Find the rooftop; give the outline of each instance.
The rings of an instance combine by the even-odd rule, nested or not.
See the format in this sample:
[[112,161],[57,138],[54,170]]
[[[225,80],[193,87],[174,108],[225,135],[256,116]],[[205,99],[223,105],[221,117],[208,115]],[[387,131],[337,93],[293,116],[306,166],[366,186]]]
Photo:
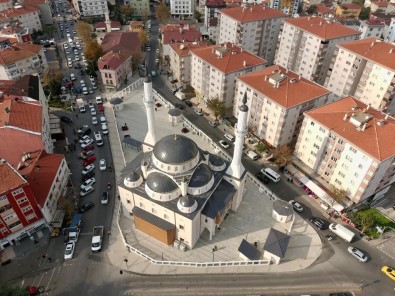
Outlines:
[[[267,97],[274,101],[278,104],[286,108],[291,108],[309,101],[315,98],[323,96],[331,93],[327,89],[309,80],[304,78],[289,70],[277,65],[273,65],[273,66],[257,71],[252,72],[238,77],[238,79],[266,97]],[[278,81],[278,87],[275,86]]]
[[39,101],[40,100],[39,91],[40,84],[38,75],[26,75],[16,80],[18,81],[12,81],[13,83],[9,85],[6,89],[2,90],[4,95],[5,94],[12,96],[19,96],[28,97],[35,100]]
[[253,22],[258,21],[276,18],[284,18],[288,16],[280,11],[276,10],[264,5],[251,5],[247,8],[243,7],[239,7],[227,8],[220,10],[220,13],[229,17],[241,23]]
[[0,64],[2,65],[6,65],[35,56],[39,54],[43,47],[42,45],[23,43],[17,43],[1,51],[0,52]]
[[390,70],[395,71],[395,45],[390,43],[385,42],[379,39],[373,37],[354,41],[341,43],[338,46],[347,50],[363,58],[373,62],[390,69]]
[[[106,23],[104,22],[96,22],[94,25],[95,29],[102,28],[106,28]],[[111,28],[121,28],[121,23],[118,21],[111,21]]]
[[177,24],[179,25],[170,25],[162,26],[161,25],[160,30],[162,33],[162,42],[163,44],[167,44],[181,42],[190,42],[197,41],[201,40],[202,36],[202,34],[196,28],[190,27],[188,26],[190,25]]
[[362,8],[359,4],[355,3],[347,3],[339,5],[342,6],[340,7],[347,10],[348,9],[352,9],[356,10],[358,9],[362,9]]
[[134,32],[109,32],[111,33],[106,33],[102,41],[101,46],[104,52],[112,51],[116,52],[133,53],[140,51],[141,43],[138,37],[138,33]]
[[190,50],[196,49],[199,48],[205,48],[210,46],[212,44],[208,41],[198,41],[196,42],[175,43],[169,45],[175,51],[178,56],[186,56],[190,55]]
[[385,25],[385,23],[383,19],[376,17],[371,17],[371,18],[366,20],[362,20],[361,23],[363,23],[369,26],[377,26],[384,27]]
[[3,182],[0,182],[0,193],[3,193],[18,187],[24,185],[26,182],[20,174],[12,168],[10,164],[5,161],[0,161],[0,178]]
[[[384,114],[371,108],[366,108],[369,106],[354,98],[349,96],[332,103],[326,105],[307,112],[305,114],[321,124],[333,133],[338,135],[348,142],[372,157],[378,160],[382,161],[395,155],[395,147],[393,144],[395,141],[395,119]],[[361,116],[368,119],[366,122],[360,122],[359,119]],[[347,114],[347,120],[344,119]]]
[[323,40],[327,40],[340,38],[348,36],[357,35],[362,34],[357,30],[355,30],[335,22],[331,22],[321,17],[315,16],[310,16],[306,17],[294,18],[289,18],[283,19],[283,23],[287,23],[300,29],[316,36]]
[[214,8],[219,8],[226,7],[226,2],[223,0],[206,0],[205,5],[207,6],[205,7]]
[[226,74],[239,71],[253,67],[261,65],[265,65],[267,61],[229,42],[223,44],[215,45],[205,48],[196,49],[190,51],[195,55],[202,59],[213,67]]
[[13,8],[0,11],[0,22],[7,21],[9,21],[10,18],[16,18],[22,15],[36,12],[37,14],[39,10],[40,9],[32,5],[15,5]]
[[127,54],[110,51],[98,59],[98,66],[99,70],[114,70],[118,69],[120,65],[121,65],[131,57],[131,54]]
[[3,101],[0,105],[0,127],[16,128],[32,132],[33,133],[40,134],[42,131],[42,106],[36,101],[23,101],[20,99],[9,99]]

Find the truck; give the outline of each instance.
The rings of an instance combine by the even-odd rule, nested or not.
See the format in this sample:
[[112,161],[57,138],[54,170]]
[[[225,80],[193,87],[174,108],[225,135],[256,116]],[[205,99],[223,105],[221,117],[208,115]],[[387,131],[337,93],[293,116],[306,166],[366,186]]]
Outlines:
[[80,112],[83,113],[81,112],[85,112],[85,108],[84,103],[82,98],[77,98],[76,101],[77,104]]
[[185,100],[185,94],[179,91],[178,90],[175,94],[176,97],[181,100]]
[[70,226],[66,229],[66,238],[65,243],[72,242],[76,243],[78,240],[79,235],[81,227],[82,227],[82,214],[75,214],[72,219]]
[[104,227],[102,226],[94,226],[93,231],[93,235],[92,239],[91,248],[92,252],[99,252],[101,249],[103,235]]
[[329,230],[336,234],[340,237],[344,239],[345,241],[349,243],[352,242],[355,236],[355,233],[343,226],[343,225],[335,223],[333,223],[329,225]]

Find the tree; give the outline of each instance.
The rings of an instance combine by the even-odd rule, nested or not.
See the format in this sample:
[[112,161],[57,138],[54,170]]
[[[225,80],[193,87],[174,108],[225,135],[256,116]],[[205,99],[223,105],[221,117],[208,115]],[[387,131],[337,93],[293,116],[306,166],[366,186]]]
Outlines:
[[137,52],[133,54],[131,60],[131,65],[132,71],[136,71],[138,68],[141,58],[141,52]]
[[73,215],[74,215],[74,205],[72,199],[63,197],[60,197],[58,201],[58,208],[59,208],[65,211],[65,219],[67,220],[71,220]]
[[219,119],[218,118],[218,116],[224,116],[226,110],[224,101],[219,99],[220,98],[213,98],[215,99],[211,99],[207,100],[207,108],[211,111],[212,111],[215,117],[215,120]]
[[332,185],[329,193],[330,195],[334,200],[335,201],[341,204],[343,203],[343,201],[347,196],[347,191],[345,189],[337,188],[336,187]]
[[142,30],[138,32],[138,37],[140,41],[140,42],[144,47],[147,44],[148,40],[148,36],[146,31],[142,31]]
[[373,213],[369,212],[365,214],[367,215],[361,215],[360,220],[360,222],[363,228],[361,231],[363,233],[368,229],[376,224],[376,219]]
[[195,10],[194,14],[194,18],[198,20],[196,21],[199,21],[202,15],[201,14],[199,11]]
[[168,19],[169,19],[171,14],[169,9],[164,2],[161,2],[156,8],[155,12],[157,20],[162,24],[166,23]]
[[306,12],[309,14],[313,14],[317,13],[317,6],[315,5],[311,5],[307,8]]
[[90,40],[91,38],[91,33],[92,31],[91,26],[87,23],[83,21],[77,21],[76,25],[75,26],[77,33],[78,37],[83,40]]
[[257,146],[255,147],[257,148],[255,148],[258,153],[263,153],[267,151],[268,149],[268,147],[262,142],[258,142]]
[[86,73],[89,75],[92,75],[96,77],[97,76],[96,73],[97,69],[98,71],[97,63],[92,61],[88,61],[86,69]]
[[284,166],[284,167],[290,163],[291,163],[293,154],[293,152],[289,146],[287,145],[282,145],[284,146],[277,147],[273,152],[273,156],[276,160],[275,161],[276,164],[280,166]]
[[141,16],[143,21],[146,22],[149,18],[149,10],[145,9],[142,11],[142,16]]
[[359,17],[361,20],[365,20],[369,18],[370,16],[371,8],[369,7],[364,7],[361,11]]
[[49,95],[49,93],[50,93],[52,97],[60,95],[62,83],[64,76],[62,72],[58,69],[53,69],[47,68],[49,69],[44,69],[42,81],[43,84]]
[[54,25],[50,24],[48,25],[46,25],[43,30],[43,33],[51,37],[53,37],[54,32],[56,32],[56,29]]
[[86,46],[84,52],[86,59],[92,61],[96,63],[99,58],[103,55],[103,51],[102,47],[98,44],[97,40],[93,39],[90,39],[87,43],[86,41]]
[[122,5],[121,4],[119,9],[121,13],[126,20],[131,20],[133,17],[134,12],[133,8],[129,5],[125,4]]
[[3,296],[28,296],[29,294],[28,290],[26,287],[10,286],[6,285],[2,285],[1,287],[0,285],[0,295]]

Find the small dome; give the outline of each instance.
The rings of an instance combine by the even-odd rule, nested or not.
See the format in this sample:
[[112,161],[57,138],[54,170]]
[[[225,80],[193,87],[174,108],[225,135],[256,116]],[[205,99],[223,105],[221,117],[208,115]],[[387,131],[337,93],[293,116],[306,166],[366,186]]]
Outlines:
[[186,213],[190,213],[194,212],[197,208],[197,203],[195,199],[191,196],[187,195],[188,196],[183,196],[179,199],[177,203],[177,207],[181,212]]
[[146,181],[146,185],[153,191],[159,193],[166,193],[171,192],[179,188],[178,187],[177,185],[172,179],[165,175],[158,172],[151,172],[147,177]]
[[143,181],[141,176],[140,174],[136,172],[132,172],[131,174],[127,175],[124,179],[124,185],[129,188],[135,188],[141,185],[142,181]]
[[189,187],[201,187],[207,184],[212,179],[213,175],[212,171],[211,170],[207,164],[201,163],[196,169],[191,178],[189,182]]
[[279,215],[285,216],[289,216],[293,214],[294,213],[292,205],[291,205],[287,202],[283,200],[278,199],[273,202],[273,210]]
[[199,151],[198,147],[195,142],[188,138],[184,136],[180,135],[170,135],[163,138],[154,146],[153,153],[154,157],[163,163],[168,164],[181,164],[189,161],[193,159],[198,155]]
[[225,169],[226,165],[226,164],[223,158],[219,157],[220,156],[210,154],[209,157],[209,167],[214,171],[221,171]]
[[140,177],[140,173],[139,175],[137,172],[133,172],[127,176],[126,179],[128,181],[133,182],[137,181]]
[[172,116],[181,116],[182,112],[180,109],[174,108],[172,110],[171,108],[168,112],[169,115]]
[[123,100],[122,99],[117,97],[118,98],[114,98],[110,100],[110,103],[113,105],[117,105],[123,103]]

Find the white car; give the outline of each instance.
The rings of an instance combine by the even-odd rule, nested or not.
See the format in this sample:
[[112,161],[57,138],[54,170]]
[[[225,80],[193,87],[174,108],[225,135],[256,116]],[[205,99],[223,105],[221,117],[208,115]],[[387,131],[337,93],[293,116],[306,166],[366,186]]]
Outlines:
[[95,169],[95,165],[93,164],[89,164],[88,166],[84,167],[83,172],[82,170],[82,175],[85,175],[89,173]]
[[[87,135],[85,135],[81,137],[79,141],[80,144],[82,144],[86,141],[90,139],[92,139]],[[81,130],[80,128],[79,130]]]
[[102,195],[101,200],[101,204],[104,205],[108,204],[109,198],[109,196],[108,192],[103,192]]
[[97,114],[95,108],[93,107],[91,108],[90,109],[91,115],[94,116]]
[[75,247],[75,243],[74,242],[70,242],[68,243],[67,243],[64,255],[64,259],[67,260],[69,260],[73,258],[74,251]]
[[70,79],[73,81],[77,80],[76,79],[75,74],[73,73],[70,74]]
[[289,203],[294,209],[296,211],[299,213],[301,213],[303,210],[303,208],[300,203],[297,202],[293,200],[290,200]]
[[103,123],[106,123],[106,118],[103,116],[100,117],[100,121],[103,125]]
[[368,259],[367,255],[365,254],[360,250],[354,247],[348,247],[347,251],[354,257],[359,261],[363,263],[366,263]]
[[89,138],[91,139],[86,140],[85,142],[81,144],[81,148],[83,149],[93,143],[93,139]]
[[197,115],[202,116],[203,114],[202,109],[201,108],[198,108],[194,109],[194,111]]
[[83,87],[82,91],[84,95],[88,95],[89,91],[88,93],[88,88],[87,87]]
[[235,137],[234,136],[229,134],[225,134],[224,137],[228,140],[232,142],[236,141],[235,140]]
[[107,167],[106,164],[106,160],[104,159],[100,159],[99,165],[100,169],[100,171],[105,171]]
[[97,117],[95,116],[93,116],[92,119],[92,123],[93,125],[97,125],[98,123]]
[[92,185],[95,184],[96,181],[95,178],[90,178],[86,180],[86,181],[82,183],[80,187],[82,189],[80,190],[84,190],[86,187],[90,186],[94,186]]
[[94,188],[90,185],[87,186],[83,189],[81,189],[80,194],[81,197],[83,197],[94,191]]
[[87,86],[86,85],[84,80],[81,80],[80,82],[80,86],[83,87]]
[[219,143],[222,147],[226,149],[230,147],[228,143],[226,141],[222,140],[220,140]]
[[102,123],[102,130],[103,134],[108,134],[108,128],[106,123]]

